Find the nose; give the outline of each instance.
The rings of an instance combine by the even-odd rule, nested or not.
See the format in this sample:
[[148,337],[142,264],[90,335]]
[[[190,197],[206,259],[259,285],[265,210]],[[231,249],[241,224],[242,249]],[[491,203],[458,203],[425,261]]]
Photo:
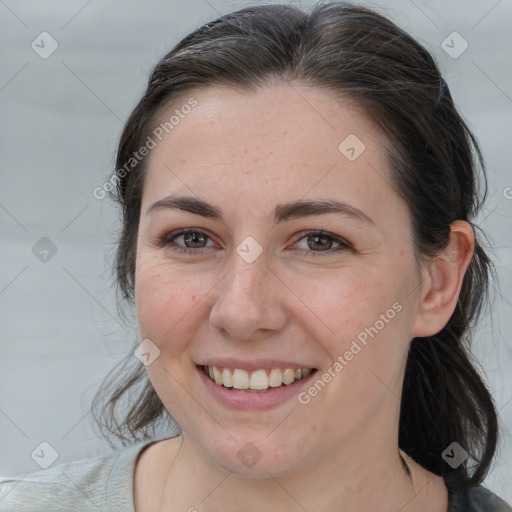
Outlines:
[[287,323],[289,316],[289,311],[284,302],[287,298],[283,292],[283,284],[270,269],[262,255],[250,264],[244,261],[238,254],[234,253],[231,269],[225,277],[215,288],[217,294],[209,318],[211,324],[225,335],[237,340],[249,340],[280,331]]

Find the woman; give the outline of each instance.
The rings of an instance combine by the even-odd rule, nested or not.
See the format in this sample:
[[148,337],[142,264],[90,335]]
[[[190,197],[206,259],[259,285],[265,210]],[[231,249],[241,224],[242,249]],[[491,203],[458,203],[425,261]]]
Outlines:
[[[487,388],[467,357],[466,344],[486,296],[492,265],[478,241],[472,222],[486,194],[478,194],[479,169],[484,171],[477,143],[456,111],[447,86],[428,51],[392,23],[371,10],[335,3],[315,7],[309,14],[282,4],[247,8],[207,24],[185,38],[156,65],[144,95],[127,122],[119,144],[116,171],[110,180],[123,213],[123,227],[115,264],[121,292],[136,308],[141,344],[136,354],[141,362],[113,391],[100,424],[121,438],[138,442],[111,455],[67,464],[23,478],[4,480],[0,487],[8,510],[52,510],[211,511],[248,510],[511,511],[507,504],[480,485],[491,464],[497,441],[497,414]],[[140,441],[138,435],[171,418],[180,425],[181,434],[161,440]],[[126,396],[131,408],[120,423],[115,413]]]

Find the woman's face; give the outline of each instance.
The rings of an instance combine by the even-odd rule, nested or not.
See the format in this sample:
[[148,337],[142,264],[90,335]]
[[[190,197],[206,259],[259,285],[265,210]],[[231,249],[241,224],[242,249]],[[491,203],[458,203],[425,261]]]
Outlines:
[[[158,396],[188,437],[205,457],[231,472],[278,475],[325,462],[343,451],[361,454],[383,449],[383,439],[396,443],[400,392],[408,345],[414,334],[420,283],[412,246],[410,217],[407,206],[392,188],[381,135],[376,126],[349,102],[337,102],[330,93],[318,88],[284,84],[265,87],[250,95],[221,86],[192,92],[191,108],[182,108],[165,136],[151,149],[143,194],[136,259],[136,303],[141,340],[149,353],[147,371]],[[264,388],[256,393],[222,386],[206,376],[203,366],[217,367],[213,376],[239,388]],[[317,370],[290,385],[298,368]],[[161,118],[168,121],[175,107]]]

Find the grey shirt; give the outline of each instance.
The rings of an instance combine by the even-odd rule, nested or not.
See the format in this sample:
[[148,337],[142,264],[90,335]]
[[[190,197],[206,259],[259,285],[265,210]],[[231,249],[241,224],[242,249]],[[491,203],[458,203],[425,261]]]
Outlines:
[[0,477],[0,512],[18,511],[29,512],[55,511],[62,512],[78,511],[83,512],[135,512],[133,497],[133,476],[137,457],[141,450],[152,442],[143,442],[118,450],[106,455],[65,463],[22,475],[11,477]]
[[[135,512],[133,497],[133,480],[136,458],[143,449],[154,441],[146,441],[118,450],[106,455],[62,464],[50,468],[11,477],[0,477],[0,512],[27,512],[70,512],[74,511],[87,512]],[[455,477],[445,479],[450,497],[449,512],[512,512],[512,508],[505,502],[483,487],[468,487]]]

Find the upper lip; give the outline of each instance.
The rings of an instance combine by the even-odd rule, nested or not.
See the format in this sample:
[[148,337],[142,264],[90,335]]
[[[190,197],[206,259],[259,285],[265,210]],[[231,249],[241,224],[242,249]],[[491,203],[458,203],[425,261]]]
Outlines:
[[297,362],[274,359],[261,359],[246,361],[234,358],[222,358],[213,358],[197,363],[200,366],[214,366],[222,368],[241,369],[248,371],[255,371],[261,369],[279,368],[284,369],[290,368],[294,369],[301,368],[313,368],[311,365]]

